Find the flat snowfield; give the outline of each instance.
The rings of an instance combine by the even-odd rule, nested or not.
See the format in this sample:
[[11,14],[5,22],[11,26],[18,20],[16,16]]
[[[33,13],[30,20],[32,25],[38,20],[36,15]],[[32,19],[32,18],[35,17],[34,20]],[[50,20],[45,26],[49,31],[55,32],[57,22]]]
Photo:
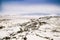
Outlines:
[[10,16],[6,15],[2,16],[0,14],[0,40],[60,40],[60,16]]

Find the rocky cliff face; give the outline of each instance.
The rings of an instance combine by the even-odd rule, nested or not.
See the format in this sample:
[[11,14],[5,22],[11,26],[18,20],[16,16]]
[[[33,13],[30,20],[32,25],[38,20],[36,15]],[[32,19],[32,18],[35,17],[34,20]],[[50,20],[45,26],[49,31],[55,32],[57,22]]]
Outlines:
[[32,18],[30,19],[15,18],[10,18],[12,19],[8,18],[6,20],[6,16],[5,18],[0,18],[0,40],[59,40],[60,38],[60,16],[48,16],[44,17],[40,17],[36,19],[37,18],[33,19]]

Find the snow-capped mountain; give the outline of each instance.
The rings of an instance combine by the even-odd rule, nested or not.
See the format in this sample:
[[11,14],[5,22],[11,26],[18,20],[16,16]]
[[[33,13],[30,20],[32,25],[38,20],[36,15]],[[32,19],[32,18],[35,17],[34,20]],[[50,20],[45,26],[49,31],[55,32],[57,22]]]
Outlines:
[[0,16],[0,40],[59,40],[60,38],[60,16],[50,16],[38,17],[34,18],[36,17],[30,17],[32,18],[28,17],[14,16]]

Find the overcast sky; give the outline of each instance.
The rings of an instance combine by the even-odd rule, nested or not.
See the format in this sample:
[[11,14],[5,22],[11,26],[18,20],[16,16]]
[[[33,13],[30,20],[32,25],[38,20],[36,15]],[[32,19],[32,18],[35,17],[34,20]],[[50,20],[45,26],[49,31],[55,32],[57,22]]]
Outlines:
[[20,14],[27,15],[41,15],[54,14],[52,15],[59,13],[60,13],[60,4],[59,6],[60,2],[59,0],[3,0],[1,1],[0,2],[0,11],[1,13],[0,14],[17,14],[22,15]]

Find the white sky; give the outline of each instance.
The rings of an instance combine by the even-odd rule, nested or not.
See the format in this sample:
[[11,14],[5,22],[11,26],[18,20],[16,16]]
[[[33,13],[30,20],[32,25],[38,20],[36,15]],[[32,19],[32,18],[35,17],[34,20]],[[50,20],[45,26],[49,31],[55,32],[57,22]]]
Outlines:
[[22,5],[18,4],[20,5],[14,4],[5,4],[7,5],[3,5],[3,14],[23,14],[36,13],[48,13],[53,14],[60,13],[60,7],[59,7],[55,5]]

